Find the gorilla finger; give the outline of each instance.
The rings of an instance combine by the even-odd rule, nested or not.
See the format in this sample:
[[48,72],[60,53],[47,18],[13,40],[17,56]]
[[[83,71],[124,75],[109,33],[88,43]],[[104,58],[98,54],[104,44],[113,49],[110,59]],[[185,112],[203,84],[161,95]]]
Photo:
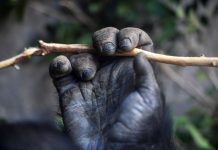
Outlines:
[[92,55],[88,53],[84,53],[82,54],[72,55],[70,58],[70,60],[73,72],[79,79],[84,81],[88,81],[94,78],[95,75],[97,71],[98,65],[98,63],[95,57]]
[[150,51],[153,49],[153,43],[151,39],[148,35],[147,33],[146,33],[142,30],[138,28],[134,28],[130,27],[129,28],[125,28],[121,30],[118,34],[118,45],[120,50],[123,51],[130,51],[134,48],[139,47],[144,49]]
[[53,80],[54,84],[59,94],[63,93],[65,91],[75,85],[75,81],[71,75],[72,69],[71,64],[67,57],[62,55],[57,57],[51,62],[49,69],[50,76],[54,79]]
[[67,57],[62,55],[61,55],[57,57],[51,62],[49,69],[50,76],[53,78],[59,78],[71,73],[72,69],[71,64]]
[[136,75],[136,88],[140,89],[138,90],[156,89],[158,86],[156,80],[154,76],[154,73],[151,64],[145,59],[145,55],[142,53],[140,53],[136,55],[134,61],[134,68]]
[[146,32],[142,31],[139,37],[139,42],[137,47],[138,47],[144,50],[153,52],[153,48],[154,50],[153,46],[153,42],[151,38],[150,37]]
[[105,55],[110,55],[114,54],[117,48],[117,44],[116,42],[117,38],[117,34],[119,31],[119,30],[113,27],[108,27],[97,31],[94,33],[92,39],[93,37],[93,47],[96,48],[97,51]]

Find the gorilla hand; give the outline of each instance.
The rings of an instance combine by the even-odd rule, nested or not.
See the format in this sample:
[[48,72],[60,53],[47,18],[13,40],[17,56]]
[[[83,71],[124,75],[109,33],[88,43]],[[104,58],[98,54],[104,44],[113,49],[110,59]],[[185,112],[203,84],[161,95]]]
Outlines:
[[[143,58],[143,54],[138,54],[135,58],[104,56],[99,57],[88,54],[73,55],[70,59],[64,56],[60,56],[54,59],[50,66],[50,73],[59,94],[60,104],[65,126],[73,141],[73,143],[82,149],[109,149],[113,145],[113,149],[122,148],[129,144],[138,145],[143,144],[148,147],[157,144],[159,135],[161,131],[161,125],[164,114],[164,102],[161,96],[160,91],[151,66],[148,61]],[[135,47],[139,47],[145,50],[152,50],[153,44],[149,36],[142,30],[135,28],[126,28],[119,31],[116,28],[108,27],[95,32],[93,36],[93,44],[100,54],[110,55],[114,53],[118,50],[121,52],[129,51]]]

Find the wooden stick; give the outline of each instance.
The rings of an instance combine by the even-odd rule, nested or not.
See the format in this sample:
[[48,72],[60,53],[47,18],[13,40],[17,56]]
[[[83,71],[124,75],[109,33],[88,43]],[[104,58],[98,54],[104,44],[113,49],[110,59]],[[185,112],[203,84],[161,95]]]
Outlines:
[[[1,61],[0,62],[0,69],[5,68],[9,66],[14,65],[24,60],[25,59],[30,57],[34,55],[41,55],[43,56],[50,53],[55,52],[60,52],[81,53],[96,53],[95,49],[84,44],[68,44],[48,43],[44,42],[40,40],[38,48],[34,47],[30,48],[24,50],[24,52],[18,55],[8,59]],[[165,55],[161,54],[157,54],[152,52],[142,50],[142,49],[135,48],[131,51],[126,53],[116,53],[112,56],[135,56],[136,54],[141,52],[145,54],[145,58],[151,61],[159,62],[161,63],[172,64],[182,66],[202,66],[217,67],[218,65],[218,57],[207,57],[203,56],[199,57],[182,57]]]
[[8,67],[12,65],[14,65],[28,58],[33,55],[38,54],[36,53],[41,53],[41,50],[37,48],[32,47],[34,48],[29,48],[24,50],[24,52],[20,54],[5,60],[1,61],[0,62],[0,69],[2,69]]

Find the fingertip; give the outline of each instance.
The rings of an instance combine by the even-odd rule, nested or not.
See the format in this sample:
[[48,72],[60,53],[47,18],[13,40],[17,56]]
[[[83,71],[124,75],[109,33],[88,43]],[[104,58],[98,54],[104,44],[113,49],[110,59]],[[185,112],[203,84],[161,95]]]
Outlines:
[[55,58],[54,58],[49,67],[49,72],[51,77],[54,78],[59,78],[67,75],[71,73],[72,69],[71,64],[67,57],[62,55],[59,56]]
[[130,39],[129,38],[125,38],[121,40],[120,40],[118,44],[120,49],[123,51],[129,51],[133,49],[133,45]]
[[117,42],[116,44],[117,34],[119,31],[119,30],[113,27],[107,27],[102,29],[101,29],[95,32],[94,33],[92,37],[93,41],[93,47],[99,52],[104,55],[110,55],[114,54],[117,48]]
[[82,53],[84,54],[72,55],[70,58],[70,60],[73,72],[80,80],[84,81],[88,81],[93,79],[97,71],[98,66],[98,62],[97,61],[93,55],[86,53]]
[[137,47],[139,38],[138,32],[139,31],[134,28],[125,28],[123,29],[119,32],[117,36],[118,36],[118,45],[120,50],[123,51],[130,51],[134,48]]

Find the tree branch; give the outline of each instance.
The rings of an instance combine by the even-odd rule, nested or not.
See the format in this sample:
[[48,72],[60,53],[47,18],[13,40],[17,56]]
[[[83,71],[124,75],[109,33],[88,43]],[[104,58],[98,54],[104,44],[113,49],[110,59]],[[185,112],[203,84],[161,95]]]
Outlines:
[[[55,52],[60,52],[81,53],[96,53],[95,49],[84,44],[66,44],[50,43],[46,43],[40,40],[39,43],[38,48],[36,47],[29,48],[24,50],[23,53],[20,54],[11,58],[1,61],[0,62],[0,69],[5,68],[9,66],[14,65],[24,60],[25,59],[30,57],[34,55],[41,55],[43,56],[50,53]],[[141,50],[143,49],[134,48],[132,51],[124,53],[116,53],[112,56],[135,56],[136,54],[141,52],[145,54],[145,58],[151,61],[159,62],[161,63],[172,64],[182,66],[203,66],[218,67],[218,57],[207,57],[203,56],[199,57],[182,57],[165,55],[161,54],[157,54],[152,52]]]

